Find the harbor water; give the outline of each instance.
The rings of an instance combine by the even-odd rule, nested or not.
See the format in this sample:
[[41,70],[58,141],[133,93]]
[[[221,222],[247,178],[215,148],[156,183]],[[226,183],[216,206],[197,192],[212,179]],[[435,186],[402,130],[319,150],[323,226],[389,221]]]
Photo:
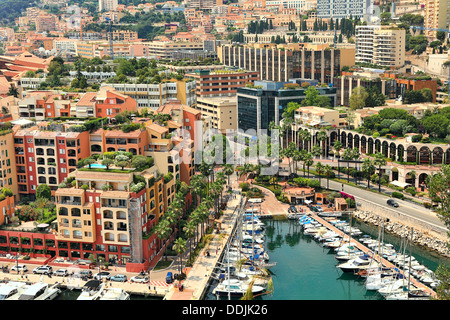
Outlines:
[[[324,247],[312,237],[304,235],[300,226],[296,220],[271,220],[265,220],[266,230],[266,249],[270,257],[270,262],[276,262],[276,265],[270,268],[273,282],[274,292],[268,295],[260,296],[255,299],[268,300],[383,300],[382,296],[375,291],[367,291],[364,284],[364,279],[349,273],[343,273],[337,266],[338,262],[335,258],[333,251]],[[418,262],[426,266],[431,270],[435,271],[440,264],[450,265],[450,259],[440,257],[436,254],[421,248],[412,246],[412,254]],[[358,222],[353,219],[352,226],[358,228],[365,234],[377,240],[379,231],[377,227]],[[402,243],[402,239],[393,235],[384,234],[384,242],[392,244],[398,251]],[[212,301],[218,298],[211,293],[217,281],[213,281],[205,298]],[[409,253],[409,245],[406,253]]]

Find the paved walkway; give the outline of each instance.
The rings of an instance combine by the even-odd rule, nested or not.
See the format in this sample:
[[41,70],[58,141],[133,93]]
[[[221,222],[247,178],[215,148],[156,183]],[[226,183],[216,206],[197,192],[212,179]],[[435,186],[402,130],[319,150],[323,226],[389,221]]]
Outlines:
[[[220,257],[232,230],[237,216],[235,212],[239,205],[241,200],[241,196],[236,194],[234,199],[229,200],[223,214],[220,218],[221,226],[220,232],[223,236],[216,234],[214,238],[210,241],[209,245],[204,248],[199,254],[193,266],[189,271],[185,280],[182,281],[183,287],[183,291],[180,291],[177,286],[172,286],[165,297],[164,300],[198,300],[202,299],[213,271]],[[210,252],[209,256],[206,255],[206,251]]]

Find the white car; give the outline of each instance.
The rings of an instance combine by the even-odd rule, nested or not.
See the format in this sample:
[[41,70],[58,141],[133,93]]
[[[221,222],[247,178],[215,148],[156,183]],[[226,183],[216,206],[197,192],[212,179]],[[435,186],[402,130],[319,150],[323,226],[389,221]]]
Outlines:
[[22,264],[20,264],[12,266],[11,271],[20,271],[27,272],[28,270],[27,266]]
[[59,269],[55,271],[54,274],[56,276],[63,276],[61,277],[69,276],[69,273],[67,269]]
[[47,275],[48,274],[52,274],[52,267],[47,265],[43,265],[45,266],[40,266],[33,269],[33,273],[36,274],[43,274]]
[[130,278],[130,282],[133,283],[147,283],[149,282],[149,278],[146,276],[140,275],[136,275],[138,276],[133,276],[135,277]]

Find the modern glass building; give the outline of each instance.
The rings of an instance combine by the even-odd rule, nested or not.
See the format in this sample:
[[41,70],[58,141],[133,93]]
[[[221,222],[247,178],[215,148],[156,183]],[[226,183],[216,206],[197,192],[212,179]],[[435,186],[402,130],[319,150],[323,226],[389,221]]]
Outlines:
[[[306,98],[306,88],[288,88],[284,86],[287,84],[297,83],[296,79],[292,79],[288,82],[255,81],[253,86],[249,86],[238,88],[237,93],[237,111],[238,129],[245,132],[253,129],[256,135],[260,134],[261,130],[268,130],[271,121],[278,125],[282,115],[289,102],[295,102],[299,103]],[[320,95],[325,95],[330,97],[332,106],[336,106],[336,88],[330,87],[315,87]]]

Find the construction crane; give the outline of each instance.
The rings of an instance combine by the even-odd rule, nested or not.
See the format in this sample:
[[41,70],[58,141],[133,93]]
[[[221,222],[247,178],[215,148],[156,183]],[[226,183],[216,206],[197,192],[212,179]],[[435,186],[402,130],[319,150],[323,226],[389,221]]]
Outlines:
[[[445,32],[447,35],[447,39],[448,37],[449,32],[450,34],[450,30],[442,28],[428,28],[417,26],[409,26],[410,29],[423,30],[438,31]],[[448,91],[448,95],[447,99],[450,99],[450,65],[449,67],[449,77],[447,83]]]
[[112,60],[114,59],[113,42],[112,22],[112,20],[110,18],[106,17],[106,21],[108,22],[109,21],[109,54]]

